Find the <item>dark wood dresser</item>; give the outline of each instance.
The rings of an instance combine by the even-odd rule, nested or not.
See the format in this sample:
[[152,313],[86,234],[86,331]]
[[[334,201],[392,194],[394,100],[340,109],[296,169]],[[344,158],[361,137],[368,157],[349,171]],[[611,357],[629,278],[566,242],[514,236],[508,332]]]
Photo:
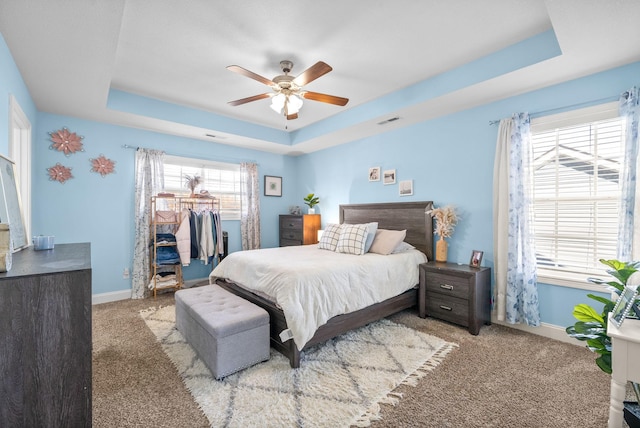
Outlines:
[[308,214],[304,215],[279,215],[279,247],[314,244],[318,242],[317,233],[321,226],[321,214]]
[[491,324],[491,269],[484,267],[476,268],[466,265],[460,265],[451,263],[429,262],[419,265],[420,278],[419,293],[419,316],[423,318],[429,316],[447,321],[467,327],[471,334],[477,335],[482,324]]
[[34,251],[31,246],[14,254],[11,270],[0,274],[0,427],[90,427],[92,423],[92,382],[91,264],[90,243],[75,244],[57,244],[53,250]]

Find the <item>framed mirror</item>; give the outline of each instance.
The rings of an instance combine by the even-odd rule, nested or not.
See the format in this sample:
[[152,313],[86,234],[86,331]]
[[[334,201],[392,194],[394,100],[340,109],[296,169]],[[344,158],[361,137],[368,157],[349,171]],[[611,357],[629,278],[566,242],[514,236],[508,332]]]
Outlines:
[[29,246],[29,240],[26,234],[25,224],[21,201],[16,178],[14,162],[0,154],[0,223],[8,223],[9,225],[12,253]]
[[626,318],[632,307],[638,294],[638,290],[636,286],[625,286],[625,287],[621,295],[620,295],[612,312],[611,321],[618,327],[620,327],[624,320]]

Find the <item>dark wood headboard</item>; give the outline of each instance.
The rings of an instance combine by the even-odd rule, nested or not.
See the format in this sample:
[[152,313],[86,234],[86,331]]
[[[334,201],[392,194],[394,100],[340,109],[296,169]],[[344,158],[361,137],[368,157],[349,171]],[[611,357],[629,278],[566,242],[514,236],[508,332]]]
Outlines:
[[406,230],[406,236],[405,241],[426,254],[429,260],[433,260],[433,224],[431,215],[426,213],[433,208],[433,201],[423,201],[419,202],[380,203],[360,204],[353,204],[339,205],[340,223],[357,224],[372,222],[378,222],[379,229]]

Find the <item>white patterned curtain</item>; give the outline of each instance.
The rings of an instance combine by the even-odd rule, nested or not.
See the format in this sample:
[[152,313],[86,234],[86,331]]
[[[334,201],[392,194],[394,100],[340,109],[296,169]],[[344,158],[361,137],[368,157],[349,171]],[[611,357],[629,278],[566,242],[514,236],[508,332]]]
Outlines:
[[625,145],[624,161],[620,173],[621,194],[618,239],[617,258],[622,261],[640,260],[640,227],[634,229],[634,212],[640,212],[640,198],[637,194],[640,190],[636,184],[639,139],[640,105],[639,97],[640,91],[636,86],[622,94],[619,101],[619,115],[626,118]]
[[149,233],[151,220],[151,198],[164,188],[163,151],[138,148],[136,152],[135,165],[135,229],[132,280],[132,299],[140,299],[146,296],[150,273]]
[[241,177],[241,220],[240,227],[242,239],[242,250],[259,249],[261,244],[260,239],[260,199],[257,164],[253,163],[241,163],[240,167]]
[[531,220],[531,201],[530,196],[532,151],[531,144],[529,115],[521,112],[501,121],[498,134],[494,171],[494,259],[496,285],[494,293],[496,316],[498,320],[513,324],[525,323],[531,326],[539,326],[540,322],[534,238]]

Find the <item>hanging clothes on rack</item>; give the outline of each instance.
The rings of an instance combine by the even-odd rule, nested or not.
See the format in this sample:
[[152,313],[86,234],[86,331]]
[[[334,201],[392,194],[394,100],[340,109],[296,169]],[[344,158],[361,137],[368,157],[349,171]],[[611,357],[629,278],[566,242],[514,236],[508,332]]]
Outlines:
[[191,261],[191,242],[190,219],[190,211],[185,207],[179,214],[179,224],[175,235],[177,243],[177,248],[180,258],[180,260],[183,266],[189,266]]

